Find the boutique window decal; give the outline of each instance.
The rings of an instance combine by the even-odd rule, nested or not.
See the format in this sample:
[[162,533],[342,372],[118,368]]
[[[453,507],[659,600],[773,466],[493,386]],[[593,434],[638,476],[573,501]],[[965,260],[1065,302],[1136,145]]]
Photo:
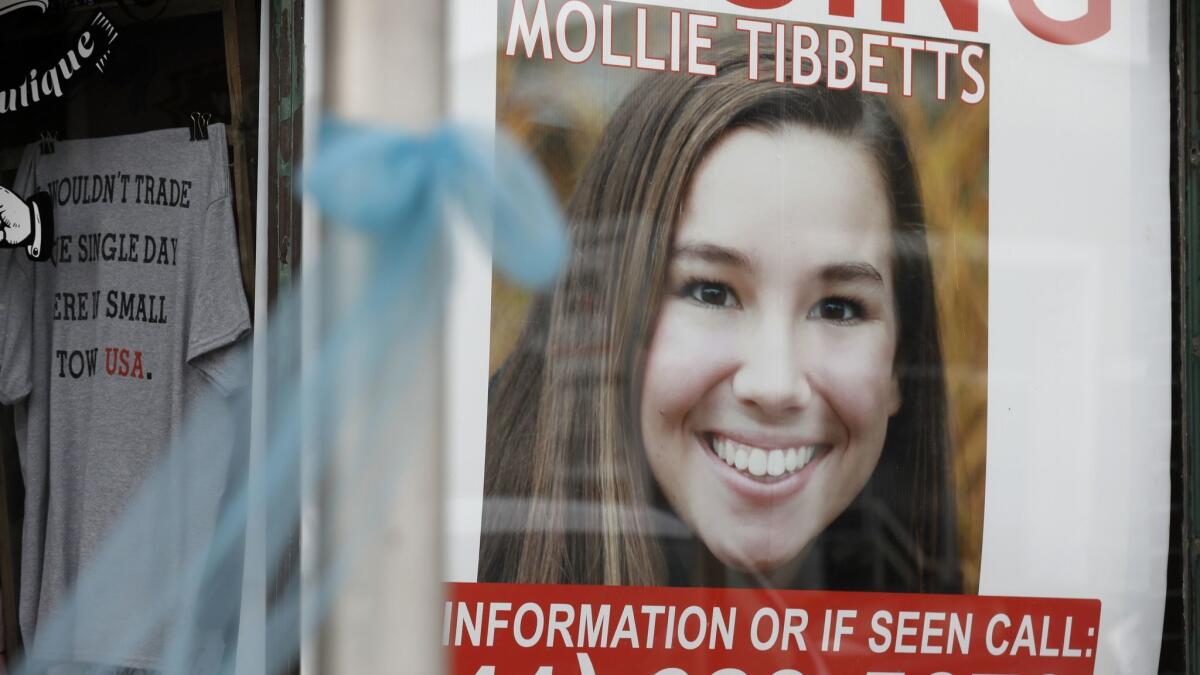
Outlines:
[[24,248],[31,259],[41,261],[50,258],[50,248],[46,244],[53,240],[53,213],[49,193],[41,192],[31,196],[27,202],[6,188],[0,186],[0,248]]
[[44,13],[49,4],[49,0],[0,0],[0,16],[28,8],[32,8]]
[[[84,28],[73,38],[57,60],[44,64],[33,64],[23,71],[29,73],[18,82],[8,82],[0,84],[0,115],[32,108],[42,103],[64,98],[70,86],[80,80],[83,72],[93,66],[100,74],[105,72],[111,50],[119,35],[117,29],[103,12],[97,12]],[[0,0],[0,16],[5,13],[5,0]]]

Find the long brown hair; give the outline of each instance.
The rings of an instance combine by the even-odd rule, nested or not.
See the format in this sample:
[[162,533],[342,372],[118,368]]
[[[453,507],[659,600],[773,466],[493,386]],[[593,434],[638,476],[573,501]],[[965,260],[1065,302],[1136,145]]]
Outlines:
[[[567,206],[575,251],[568,271],[551,294],[537,298],[515,350],[493,378],[488,415],[484,524],[479,571],[481,581],[650,585],[668,582],[663,535],[679,522],[663,516],[640,441],[639,399],[646,352],[663,292],[674,229],[684,209],[692,179],[709,150],[725,135],[741,127],[771,130],[797,125],[818,129],[871,150],[890,194],[893,217],[895,296],[900,321],[895,364],[903,405],[891,420],[881,461],[862,495],[823,535],[828,587],[960,591],[948,466],[949,443],[937,311],[922,208],[913,164],[904,136],[883,97],[817,86],[808,88],[748,79],[747,51],[721,51],[715,77],[660,74],[646,78],[617,109]],[[759,53],[761,71],[773,73],[774,55],[768,46]]]

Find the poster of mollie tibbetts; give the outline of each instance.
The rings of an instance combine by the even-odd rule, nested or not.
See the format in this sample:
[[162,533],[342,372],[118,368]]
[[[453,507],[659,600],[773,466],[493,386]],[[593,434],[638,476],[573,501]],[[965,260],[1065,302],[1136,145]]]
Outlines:
[[545,168],[567,215],[574,253],[556,287],[536,295],[493,281],[484,501],[478,572],[480,582],[846,590],[970,594],[978,589],[983,512],[987,398],[989,51],[986,45],[626,3],[502,0],[499,4],[497,122]]

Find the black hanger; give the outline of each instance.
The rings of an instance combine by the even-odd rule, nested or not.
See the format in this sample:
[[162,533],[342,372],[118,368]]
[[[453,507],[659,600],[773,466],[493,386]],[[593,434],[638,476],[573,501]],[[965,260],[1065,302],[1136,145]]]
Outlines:
[[195,141],[208,140],[209,136],[208,127],[212,119],[212,115],[208,113],[194,112],[190,116],[191,121],[190,130],[190,140]]
[[55,142],[58,140],[57,133],[48,130],[40,132],[40,151],[42,155],[54,154],[55,150]]

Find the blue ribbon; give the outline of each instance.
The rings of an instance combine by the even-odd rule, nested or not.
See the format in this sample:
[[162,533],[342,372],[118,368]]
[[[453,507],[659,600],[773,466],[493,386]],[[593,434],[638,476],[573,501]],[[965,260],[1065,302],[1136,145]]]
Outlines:
[[553,283],[567,258],[569,247],[566,230],[556,199],[538,167],[503,134],[487,140],[450,125],[423,136],[338,122],[323,123],[317,157],[307,168],[303,184],[323,212],[342,225],[381,240],[384,254],[394,246],[429,245],[454,211],[462,213],[492,250],[495,264],[509,276],[524,286],[543,287]]

